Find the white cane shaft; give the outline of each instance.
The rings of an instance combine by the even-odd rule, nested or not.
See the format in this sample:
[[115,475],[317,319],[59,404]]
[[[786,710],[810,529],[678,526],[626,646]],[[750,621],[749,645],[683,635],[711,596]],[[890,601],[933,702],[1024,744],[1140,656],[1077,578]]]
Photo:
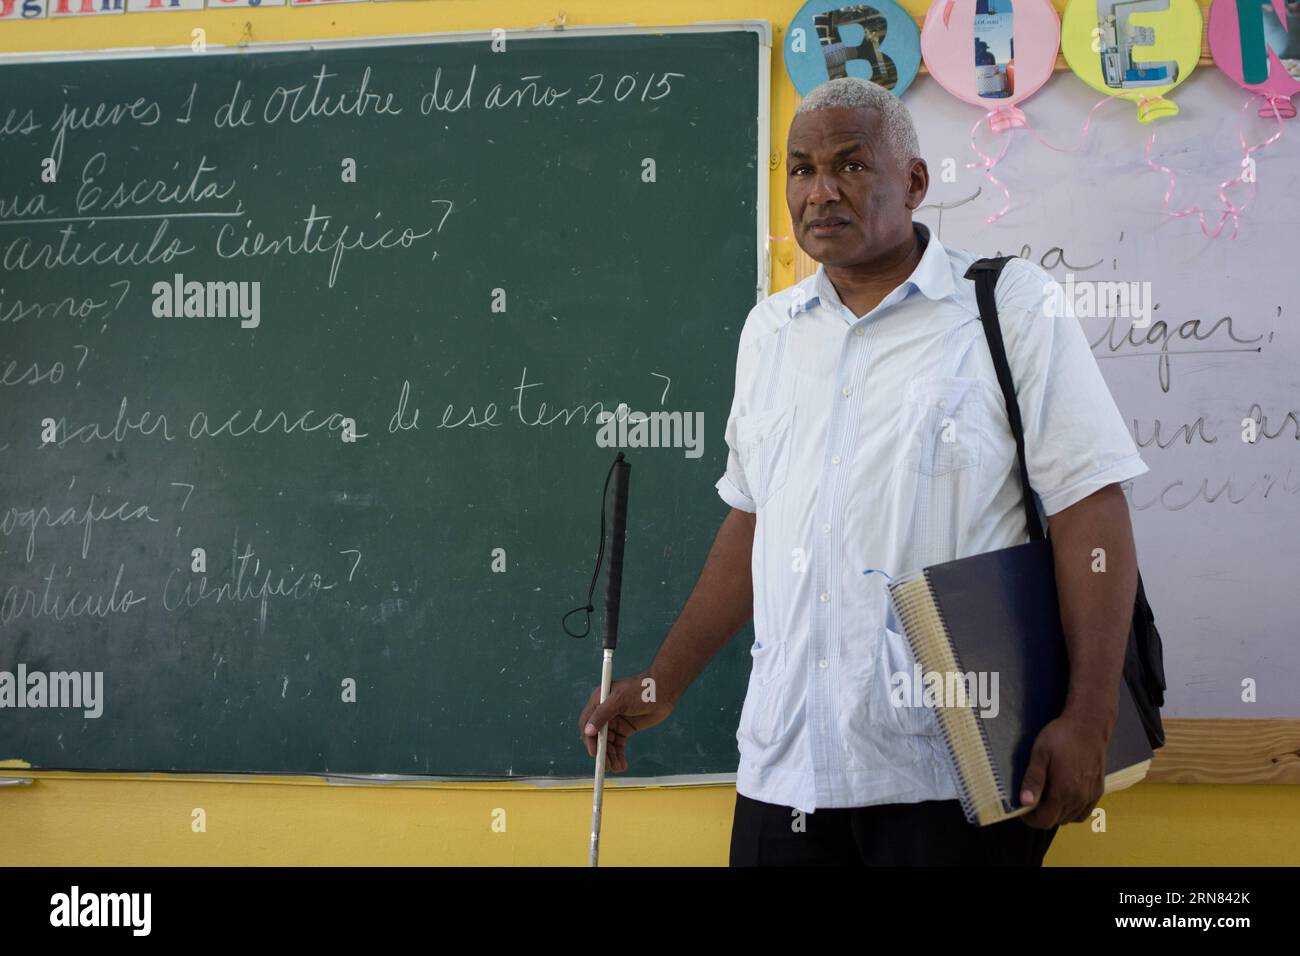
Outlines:
[[[595,765],[595,772],[592,821],[591,828],[589,866],[598,866],[599,842],[603,801],[603,789],[606,763],[608,723],[600,727]],[[613,650],[605,649],[603,656],[600,700],[603,704],[608,697],[612,679],[612,670]]]

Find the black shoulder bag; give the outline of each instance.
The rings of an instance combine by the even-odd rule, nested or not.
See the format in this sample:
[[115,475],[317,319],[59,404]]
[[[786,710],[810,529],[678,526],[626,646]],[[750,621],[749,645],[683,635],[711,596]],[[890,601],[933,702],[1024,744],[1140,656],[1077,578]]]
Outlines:
[[[1000,328],[996,305],[995,290],[998,279],[1007,261],[1015,256],[979,259],[969,267],[964,277],[974,280],[981,319],[1003,396],[1012,433],[1015,439],[1023,503],[1030,541],[1045,540],[1046,534],[1041,522],[1027,470],[1022,422]],[[1123,670],[1123,676],[1132,694],[1152,750],[1164,746],[1165,736],[1160,714],[1166,688],[1163,664],[1163,648],[1145,592],[1139,570],[1133,616]]]

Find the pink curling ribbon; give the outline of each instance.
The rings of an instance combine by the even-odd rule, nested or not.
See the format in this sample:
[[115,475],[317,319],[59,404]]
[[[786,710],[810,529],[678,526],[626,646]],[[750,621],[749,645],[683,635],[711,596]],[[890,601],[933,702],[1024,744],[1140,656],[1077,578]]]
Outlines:
[[[992,174],[992,168],[1006,156],[1010,143],[1009,136],[997,157],[992,157],[981,151],[976,143],[975,136],[981,125],[987,123],[993,133],[1005,134],[1014,129],[1024,129],[1040,143],[1056,152],[1072,152],[1080,148],[1088,137],[1093,116],[1097,109],[1114,99],[1119,98],[1123,94],[1113,94],[1102,99],[1090,110],[1084,122],[1078,142],[1069,147],[1059,147],[1047,141],[1033,129],[1023,111],[1013,106],[996,107],[975,123],[971,131],[971,148],[980,157],[981,162],[966,163],[966,168],[984,167],[986,178],[1000,189],[1006,198],[1003,208],[984,220],[984,224],[991,224],[1007,213],[1011,204],[1010,190]],[[955,0],[950,0],[945,12],[950,9]]]
[[983,166],[986,178],[1003,192],[1006,200],[1001,210],[983,220],[985,224],[991,224],[1007,213],[1011,205],[1011,194],[1007,186],[993,175],[992,170],[1005,156],[1012,141],[1010,135],[1004,135],[1003,147],[996,157],[984,153],[979,147],[975,138],[980,126],[987,123],[991,131],[1001,134],[1007,134],[1011,129],[1027,127],[1027,121],[1022,111],[1015,107],[1002,106],[993,109],[977,120],[971,130],[970,137],[972,151],[980,158],[980,162],[965,163],[967,169]]
[[1206,224],[1205,212],[1201,207],[1193,205],[1181,210],[1169,210],[1169,201],[1176,186],[1177,176],[1172,170],[1155,162],[1150,158],[1157,132],[1153,130],[1145,149],[1147,163],[1152,168],[1165,173],[1170,178],[1161,205],[1167,215],[1175,219],[1196,214],[1202,232],[1209,238],[1217,238],[1230,218],[1232,222],[1231,240],[1237,239],[1239,232],[1239,217],[1249,204],[1249,198],[1240,206],[1233,203],[1227,194],[1227,190],[1239,183],[1246,182],[1250,185],[1250,199],[1255,195],[1255,177],[1246,178],[1251,162],[1251,154],[1275,142],[1282,136],[1284,129],[1282,122],[1287,110],[1278,101],[1285,100],[1285,106],[1290,107],[1289,98],[1274,94],[1259,93],[1247,99],[1242,108],[1243,113],[1258,98],[1266,101],[1259,111],[1259,115],[1276,119],[1280,128],[1267,139],[1250,146],[1246,143],[1244,125],[1239,128],[1239,140],[1243,151],[1242,170],[1237,176],[1219,184],[1215,192],[1224,208],[1220,215],[1218,225],[1211,231]]
[[1042,144],[1055,151],[1062,152],[1072,152],[1081,148],[1088,138],[1094,115],[1098,109],[1115,99],[1121,98],[1124,94],[1112,94],[1101,99],[1089,110],[1082,127],[1079,139],[1073,146],[1065,147],[1058,147],[1044,139],[1036,131],[1029,129],[1030,133]]
[[1278,94],[1262,93],[1256,94],[1267,101],[1258,109],[1258,115],[1263,118],[1268,119],[1276,117],[1280,119],[1291,119],[1296,117],[1297,111],[1289,96]]
[[[1258,110],[1260,117],[1276,119],[1280,128],[1266,140],[1252,145],[1246,143],[1244,127],[1238,131],[1243,153],[1242,172],[1232,179],[1219,183],[1216,193],[1224,207],[1217,227],[1212,231],[1206,226],[1205,212],[1201,207],[1193,206],[1180,210],[1169,210],[1169,203],[1178,178],[1172,170],[1155,162],[1150,156],[1157,136],[1154,128],[1146,145],[1145,157],[1149,167],[1167,174],[1169,181],[1161,206],[1169,217],[1179,218],[1195,214],[1205,236],[1217,239],[1229,219],[1233,222],[1232,239],[1238,236],[1239,217],[1251,200],[1237,206],[1229,198],[1226,191],[1239,183],[1248,182],[1254,195],[1254,178],[1246,179],[1252,153],[1275,142],[1283,133],[1282,120],[1296,114],[1289,97],[1276,94],[1259,93],[1247,100],[1241,109],[1246,110],[1257,98],[1265,100]],[[1024,129],[1041,144],[1057,152],[1072,152],[1081,148],[1089,136],[1092,121],[1097,110],[1113,99],[1128,98],[1128,94],[1120,93],[1104,97],[1093,106],[1085,119],[1078,141],[1073,146],[1059,147],[1046,140],[1031,127],[1023,113],[1015,107],[998,107],[976,122],[971,131],[972,150],[980,157],[980,162],[966,163],[967,168],[982,166],[988,179],[1001,190],[1006,198],[1003,208],[983,221],[989,225],[1007,213],[1011,203],[1010,190],[992,174],[992,170],[1005,156],[1009,147],[1009,138],[996,158],[979,149],[975,137],[981,125],[987,123],[992,132],[1005,133],[1013,129]],[[1162,98],[1137,97],[1138,110],[1157,108]],[[948,10],[956,0],[950,0]]]

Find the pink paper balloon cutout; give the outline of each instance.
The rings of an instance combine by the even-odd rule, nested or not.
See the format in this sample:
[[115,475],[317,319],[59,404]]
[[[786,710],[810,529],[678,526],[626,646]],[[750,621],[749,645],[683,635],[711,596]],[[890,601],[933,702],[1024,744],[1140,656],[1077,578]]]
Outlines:
[[[1235,82],[1250,91],[1261,94],[1267,98],[1259,108],[1259,115],[1266,118],[1277,116],[1287,119],[1294,118],[1297,111],[1290,98],[1300,91],[1300,78],[1291,75],[1277,51],[1269,47],[1266,29],[1265,50],[1269,67],[1267,79],[1261,83],[1246,83],[1243,74],[1243,61],[1237,3],[1244,2],[1260,8],[1260,15],[1265,14],[1263,8],[1271,3],[1276,19],[1274,33],[1296,23],[1296,15],[1288,15],[1287,6],[1297,6],[1284,0],[1214,0],[1208,19],[1208,41],[1215,64]],[[1292,64],[1299,64],[1300,60],[1292,60]],[[1300,72],[1300,64],[1295,68]]]
[[[989,126],[995,133],[1022,126],[1028,122],[1018,105],[1039,89],[1052,75],[1060,45],[1060,19],[1049,0],[935,0],[928,12],[920,35],[924,62],[931,75],[953,96],[989,111]],[[991,39],[982,46],[984,64],[976,65],[976,7],[992,6],[998,14],[982,15],[981,31]],[[1006,35],[1005,23],[995,20],[999,14],[1011,20],[1011,50],[1001,49],[995,44]],[[996,95],[981,95],[982,90]]]

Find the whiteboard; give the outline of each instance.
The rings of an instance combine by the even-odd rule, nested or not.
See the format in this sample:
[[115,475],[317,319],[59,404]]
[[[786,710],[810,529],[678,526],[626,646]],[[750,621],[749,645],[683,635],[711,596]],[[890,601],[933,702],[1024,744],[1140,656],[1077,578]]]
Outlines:
[[[944,244],[982,255],[1020,254],[1045,266],[1059,280],[1146,282],[1153,308],[1148,328],[1133,328],[1133,319],[1099,314],[1080,319],[1116,401],[1151,471],[1127,485],[1143,579],[1166,647],[1167,717],[1300,717],[1300,334],[1300,267],[1300,121],[1292,121],[1281,140],[1256,153],[1256,195],[1241,217],[1239,238],[1206,239],[1194,217],[1171,219],[1160,208],[1169,177],[1148,167],[1143,152],[1152,128],[1137,123],[1133,105],[1116,99],[1096,110],[1087,142],[1075,153],[1052,151],[1021,130],[994,174],[1011,189],[1012,209],[993,225],[982,222],[1005,205],[1006,196],[966,163],[975,160],[969,134],[981,111],[953,98],[925,75],[903,97],[913,114],[933,185],[918,218],[935,230]],[[1169,209],[1198,205],[1218,210],[1215,188],[1241,170],[1240,129],[1244,120],[1248,144],[1262,141],[1278,128],[1241,107],[1248,95],[1216,70],[1202,67],[1171,94],[1181,114],[1160,122],[1152,159],[1179,174]],[[1060,148],[1077,143],[1085,117],[1101,97],[1069,74],[1060,72],[1022,107],[1040,136]],[[1243,441],[1243,418],[1264,422],[1254,443]],[[984,128],[979,141],[986,154],[1002,147]],[[1243,702],[1243,680],[1255,681],[1257,701]],[[955,160],[956,181],[942,181],[944,159]],[[1238,203],[1249,194],[1236,187]]]

